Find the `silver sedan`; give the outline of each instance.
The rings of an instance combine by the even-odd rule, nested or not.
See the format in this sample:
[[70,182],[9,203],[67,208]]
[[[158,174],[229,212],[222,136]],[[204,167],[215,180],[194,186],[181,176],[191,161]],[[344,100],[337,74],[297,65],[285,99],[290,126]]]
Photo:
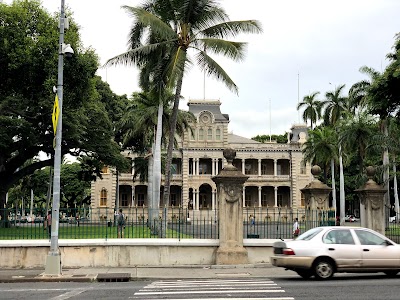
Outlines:
[[307,231],[294,240],[282,241],[278,241],[274,243],[274,254],[271,258],[271,264],[280,267],[295,271],[304,278],[308,278],[314,275],[316,279],[327,279],[333,276],[335,272],[350,272],[354,273],[369,272],[383,272],[389,276],[395,276],[400,270],[400,246],[384,236],[370,229],[358,227],[317,227]]

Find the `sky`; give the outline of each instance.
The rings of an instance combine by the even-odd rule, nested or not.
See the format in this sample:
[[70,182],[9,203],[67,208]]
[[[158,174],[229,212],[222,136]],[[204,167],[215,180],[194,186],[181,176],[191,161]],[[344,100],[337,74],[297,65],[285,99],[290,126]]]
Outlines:
[[[205,78],[197,67],[192,67],[186,75],[183,82],[181,108],[187,110],[187,100],[192,99],[213,99],[222,101],[221,112],[230,115],[229,131],[241,136],[250,138],[260,134],[285,134],[295,124],[304,123],[301,117],[302,113],[297,111],[297,104],[307,95],[316,91],[320,91],[319,100],[323,100],[325,93],[342,84],[346,84],[345,92],[353,84],[368,77],[359,72],[360,67],[368,66],[382,72],[388,63],[385,55],[392,51],[396,33],[400,32],[400,0],[221,0],[220,3],[232,20],[242,20],[255,19],[262,23],[264,33],[255,35],[241,35],[234,40],[248,43],[246,57],[243,62],[233,62],[220,57],[213,57],[222,66],[239,88],[239,95],[228,90],[224,84],[212,78]],[[100,58],[100,63],[104,64],[108,59],[126,51],[129,31],[133,20],[121,6],[136,6],[142,4],[142,0],[65,0],[65,5],[72,10],[74,19],[81,27],[80,33],[84,47],[93,47]],[[109,83],[114,93],[130,95],[138,90],[138,73],[135,67],[119,66],[99,69],[98,74]],[[59,12],[62,0],[42,0],[42,4],[50,13]]]

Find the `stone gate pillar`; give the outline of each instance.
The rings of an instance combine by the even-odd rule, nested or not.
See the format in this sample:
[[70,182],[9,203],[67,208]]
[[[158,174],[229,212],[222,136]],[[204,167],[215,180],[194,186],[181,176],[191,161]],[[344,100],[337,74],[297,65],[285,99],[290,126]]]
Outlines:
[[314,178],[310,183],[300,190],[303,194],[305,198],[306,215],[305,222],[306,230],[318,226],[335,225],[335,215],[334,211],[330,211],[329,204],[329,196],[332,189],[324,183],[323,183],[317,178],[321,173],[321,169],[318,165],[314,165],[311,169],[311,172]]
[[359,196],[361,204],[360,212],[361,220],[361,225],[376,231],[384,235],[385,235],[385,219],[384,200],[384,196],[386,192],[385,188],[377,184],[373,179],[375,172],[375,168],[371,166],[366,168],[366,172],[369,179],[368,180],[365,185],[356,190]]
[[243,173],[231,164],[236,155],[236,150],[228,148],[222,152],[227,161],[227,164],[218,175],[211,178],[217,184],[217,195],[219,206],[219,236],[220,244],[216,254],[216,265],[243,264],[248,264],[248,255],[247,251],[243,246],[243,208],[242,203],[243,199],[242,194],[243,185],[249,177],[242,174]]

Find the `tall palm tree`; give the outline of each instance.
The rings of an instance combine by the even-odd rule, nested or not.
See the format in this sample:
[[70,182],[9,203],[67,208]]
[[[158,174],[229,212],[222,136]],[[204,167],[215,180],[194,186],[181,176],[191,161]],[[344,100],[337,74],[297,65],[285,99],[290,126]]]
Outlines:
[[[140,64],[144,58],[151,56],[161,47],[169,49],[169,61],[168,68],[159,71],[167,74],[169,86],[175,86],[175,94],[172,117],[170,123],[170,133],[168,146],[166,172],[163,203],[166,208],[169,201],[172,154],[177,116],[184,74],[188,66],[195,63],[208,74],[221,81],[231,90],[237,93],[238,87],[224,70],[209,54],[222,55],[235,61],[243,61],[246,43],[229,41],[224,38],[234,37],[242,33],[258,33],[262,31],[260,23],[256,20],[230,21],[224,9],[214,0],[150,0],[140,7],[123,6],[135,19],[132,28],[130,38],[130,50],[111,59],[106,64]],[[189,49],[195,53],[194,60],[190,56]],[[156,37],[152,39],[148,37]]]
[[309,137],[304,144],[302,151],[304,155],[304,159],[312,164],[316,164],[322,167],[324,171],[325,180],[326,178],[330,163],[332,159],[337,160],[337,139],[336,132],[330,127],[322,126],[309,131]]
[[[333,127],[338,123],[340,119],[341,119],[347,115],[349,111],[348,98],[344,96],[342,96],[342,92],[345,86],[346,85],[339,85],[334,91],[330,91],[325,94],[326,100],[323,101],[324,113],[324,123]],[[344,179],[343,164],[342,147],[339,142],[338,154],[339,160],[339,177],[340,193],[339,191],[340,199],[340,224],[344,226],[345,208],[345,200]]]
[[304,95],[303,101],[298,104],[297,109],[298,110],[299,110],[304,107],[305,107],[304,111],[302,116],[304,121],[307,123],[307,120],[310,120],[311,125],[311,129],[313,129],[313,124],[314,124],[321,118],[321,114],[322,102],[316,99],[316,97],[321,93],[319,92],[314,92],[310,94],[305,96]]

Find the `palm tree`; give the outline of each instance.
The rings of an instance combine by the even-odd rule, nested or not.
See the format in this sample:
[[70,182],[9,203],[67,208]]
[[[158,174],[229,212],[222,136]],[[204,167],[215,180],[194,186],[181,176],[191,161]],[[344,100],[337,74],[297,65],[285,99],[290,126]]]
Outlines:
[[[135,163],[142,170],[134,176],[140,175],[142,181],[148,180],[149,210],[149,224],[153,232],[157,233],[158,228],[157,223],[153,221],[158,219],[161,179],[161,144],[165,144],[170,128],[168,125],[172,114],[171,105],[171,100],[174,97],[172,93],[167,94],[164,90],[164,97],[160,98],[152,92],[133,93],[132,102],[118,125],[123,129],[124,134],[123,138],[124,146],[131,146],[133,140],[135,149],[140,150],[147,161],[147,174],[143,174],[144,159],[135,159]],[[190,112],[184,111],[178,111],[177,136],[183,136],[184,132],[190,129],[190,123],[195,123],[195,117]],[[163,104],[161,109],[159,103]],[[160,145],[157,151],[157,144]],[[161,131],[160,129],[160,123],[162,126]]]
[[[333,127],[336,125],[339,120],[347,115],[349,111],[348,98],[341,95],[345,85],[340,85],[333,91],[328,92],[325,94],[326,100],[322,102],[324,109],[324,123]],[[339,142],[339,176],[340,194],[340,224],[344,226],[345,208],[345,196],[344,183],[343,164],[342,147]]]
[[317,94],[318,96],[320,92],[314,92],[309,95],[304,96],[303,101],[298,104],[297,109],[298,110],[302,108],[303,107],[305,107],[303,114],[303,119],[307,124],[307,120],[310,120],[311,125],[311,129],[313,129],[313,124],[314,124],[321,118],[321,114],[322,102],[318,100],[316,100]]
[[327,172],[329,168],[329,165],[332,159],[337,160],[337,139],[335,130],[326,126],[322,126],[309,131],[309,137],[305,143],[302,151],[304,155],[304,159],[312,164],[316,164],[322,167],[324,171],[324,176],[326,180],[327,177]]
[[[110,65],[117,64],[133,64],[140,65],[143,60],[157,52],[161,48],[169,50],[168,68],[159,71],[167,75],[169,86],[176,88],[172,116],[170,122],[170,133],[168,146],[166,172],[163,203],[166,208],[169,201],[171,168],[172,156],[179,103],[184,75],[187,67],[195,62],[206,73],[221,81],[231,90],[237,93],[238,87],[223,69],[209,54],[222,55],[235,61],[240,61],[244,59],[245,43],[224,40],[228,37],[234,37],[242,33],[258,33],[262,31],[260,23],[256,20],[230,21],[225,11],[213,0],[178,0],[174,1],[160,0],[150,0],[140,7],[123,6],[135,19],[131,32],[130,41],[130,50],[111,59],[106,64]],[[193,61],[188,50],[192,50],[196,53]]]

